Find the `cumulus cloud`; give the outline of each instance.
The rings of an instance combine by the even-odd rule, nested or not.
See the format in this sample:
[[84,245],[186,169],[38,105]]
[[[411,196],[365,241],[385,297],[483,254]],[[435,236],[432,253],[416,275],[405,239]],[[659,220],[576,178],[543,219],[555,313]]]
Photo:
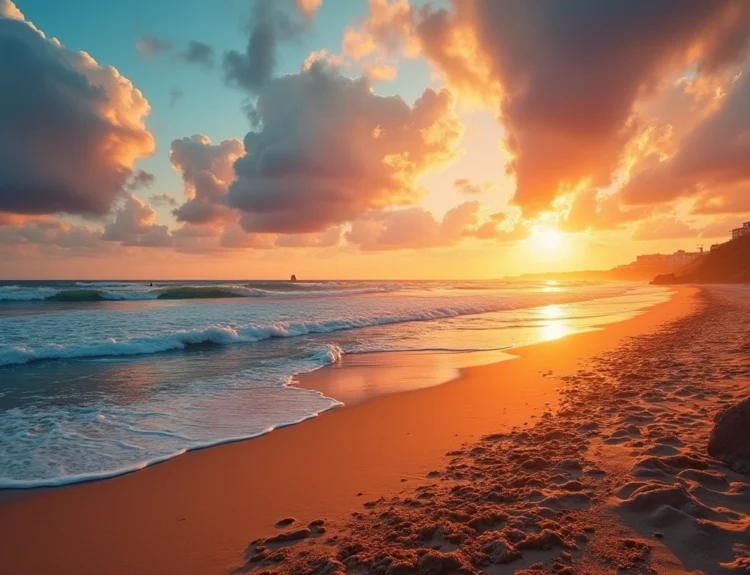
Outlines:
[[323,49],[311,52],[304,61],[302,66],[302,70],[308,70],[311,66],[317,62],[321,62],[332,68],[341,68],[344,63],[342,58],[335,54],[331,54],[327,49]]
[[72,250],[87,252],[101,249],[101,229],[91,229],[85,226],[71,224],[67,222],[48,218],[28,221],[17,221],[12,225],[0,226],[0,246],[19,248],[27,247],[31,248],[42,247]]
[[339,225],[318,233],[296,234],[283,234],[277,236],[274,245],[280,247],[332,247],[340,244],[343,236],[343,229]]
[[559,225],[565,231],[576,232],[588,230],[612,230],[645,218],[652,214],[655,209],[653,206],[623,206],[618,193],[602,194],[596,189],[584,189],[575,194],[570,203],[566,212]]
[[235,249],[269,249],[275,247],[276,243],[276,236],[272,234],[257,234],[247,233],[238,223],[231,223],[224,226],[219,235],[219,247]]
[[548,209],[556,198],[586,183],[592,186],[606,186],[619,164],[623,148],[638,131],[635,103],[658,88],[665,75],[694,63],[700,72],[714,72],[742,58],[748,45],[750,10],[745,0],[660,0],[652,2],[581,0],[566,1],[500,2],[493,0],[453,0],[451,9],[412,8],[404,24],[386,23],[381,41],[372,33],[367,37],[388,45],[393,37],[414,37],[424,55],[444,74],[450,84],[464,92],[476,93],[482,101],[495,100],[506,133],[505,146],[509,158],[508,171],[516,178],[515,202],[529,213]]
[[265,249],[275,247],[327,247],[339,245],[342,233],[341,227],[333,227],[316,233],[282,234],[251,230],[249,225],[244,221],[245,215],[227,205],[226,196],[228,187],[234,176],[233,165],[236,159],[245,152],[240,140],[227,139],[216,145],[205,135],[196,135],[190,138],[184,138],[173,141],[170,153],[170,158],[174,167],[181,172],[188,200],[172,212],[183,225],[173,232],[176,250],[193,252],[206,252],[224,249]]
[[366,211],[392,205],[409,205],[417,201],[422,193],[416,183],[416,178],[430,168],[451,159],[462,127],[453,110],[453,100],[448,92],[427,89],[411,107],[399,97],[383,97],[373,93],[366,78],[349,79],[319,61],[299,73],[274,79],[260,93],[254,111],[261,127],[245,135],[244,144],[246,154],[235,163],[236,178],[230,187],[226,202],[243,212],[242,224],[249,232],[312,233],[354,219]]
[[392,54],[405,50],[408,55],[416,55],[418,49],[414,35],[415,17],[408,0],[368,0],[368,10],[367,17],[356,26],[347,27],[344,33],[342,45],[345,53],[354,59],[359,60],[379,50]]
[[742,223],[748,221],[746,216],[744,217],[729,216],[717,219],[716,219],[701,229],[700,234],[702,238],[706,238],[719,239],[725,241],[731,238],[731,232],[732,230],[742,226]]
[[4,0],[0,25],[0,77],[13,80],[0,91],[0,193],[0,211],[28,214],[65,213],[104,215],[122,193],[132,173],[135,161],[150,154],[154,148],[154,141],[143,122],[150,109],[147,101],[133,85],[114,68],[100,65],[86,53],[68,50],[55,39],[49,39],[27,22],[13,4]]
[[418,50],[414,28],[415,17],[407,0],[369,0],[367,17],[361,20],[354,26],[350,26],[345,29],[342,40],[342,50],[345,55],[359,63],[364,73],[373,82],[394,80],[398,73],[398,53],[402,52],[411,57],[417,56]]
[[146,58],[153,58],[170,49],[170,43],[153,35],[147,34],[138,38],[135,43],[136,49],[140,55]]
[[230,211],[225,202],[228,187],[234,176],[233,165],[235,161],[244,151],[242,143],[236,139],[226,139],[215,146],[206,135],[195,135],[191,137],[174,140],[171,145],[169,157],[173,167],[181,173],[184,184],[187,201],[173,211],[178,221],[197,224],[214,222],[236,218]]
[[127,246],[142,246],[149,247],[168,246],[173,242],[167,226],[154,224],[156,215],[153,209],[135,196],[129,195],[123,205],[115,211],[115,219],[105,226],[101,239],[107,241],[118,241]]
[[441,247],[454,245],[463,239],[472,237],[487,240],[506,241],[512,239],[521,239],[525,235],[522,225],[510,230],[502,226],[504,214],[493,214],[488,220],[481,217],[481,204],[476,201],[462,203],[446,212],[442,220],[437,220],[432,213],[420,207],[412,207],[403,209],[375,211],[369,212],[353,222],[350,230],[346,235],[347,241],[367,251]]
[[735,186],[730,186],[726,188],[711,189],[698,196],[695,200],[691,209],[691,213],[701,215],[733,214],[750,213],[750,183],[745,183]]
[[296,0],[297,5],[300,11],[309,18],[312,17],[322,4],[322,0]]
[[672,239],[698,237],[700,230],[673,216],[666,216],[658,218],[644,220],[638,223],[633,232],[633,239],[638,240],[649,240]]
[[180,58],[184,61],[202,66],[208,69],[213,68],[215,55],[213,47],[205,43],[193,40],[190,40],[185,50],[180,53]]
[[11,0],[0,0],[0,17],[22,21],[25,19],[24,16],[18,8],[14,4]]
[[701,195],[700,202],[704,213],[709,213],[712,204],[716,210],[723,206],[740,206],[746,203],[741,200],[747,193],[750,180],[750,86],[750,74],[745,73],[737,85],[725,98],[722,106],[698,125],[684,137],[677,151],[669,160],[645,166],[634,174],[622,190],[623,197],[628,203],[641,204],[667,202],[681,197]]

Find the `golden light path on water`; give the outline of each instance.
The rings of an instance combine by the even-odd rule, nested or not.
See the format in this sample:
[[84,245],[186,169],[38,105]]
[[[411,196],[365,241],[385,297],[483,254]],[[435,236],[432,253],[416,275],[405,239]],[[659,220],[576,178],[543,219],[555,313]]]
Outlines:
[[565,318],[564,310],[565,306],[557,305],[550,305],[539,308],[539,315],[546,320],[542,325],[542,341],[547,341],[561,338],[567,334],[569,330],[565,323],[564,316]]

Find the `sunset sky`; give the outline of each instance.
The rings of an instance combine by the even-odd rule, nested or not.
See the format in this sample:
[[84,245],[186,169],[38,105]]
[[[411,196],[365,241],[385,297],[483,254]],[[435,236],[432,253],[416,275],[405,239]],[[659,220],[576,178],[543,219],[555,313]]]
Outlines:
[[631,261],[636,254],[690,250],[728,239],[731,228],[750,219],[750,5],[747,0],[584,0],[519,2],[510,0],[216,0],[97,2],[89,0],[0,0],[0,279],[92,278],[285,278],[295,272],[299,278],[493,278],[530,272],[605,269]]

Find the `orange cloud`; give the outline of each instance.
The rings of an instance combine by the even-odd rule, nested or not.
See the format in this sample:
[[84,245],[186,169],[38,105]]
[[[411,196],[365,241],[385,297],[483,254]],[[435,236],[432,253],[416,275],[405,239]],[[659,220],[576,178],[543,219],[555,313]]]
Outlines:
[[672,216],[645,220],[638,223],[634,230],[633,239],[638,240],[653,240],[697,237],[699,230],[691,226],[685,222]]
[[622,206],[619,194],[603,194],[593,188],[587,188],[574,194],[566,212],[559,223],[560,228],[566,231],[575,232],[589,230],[613,230],[647,217],[655,211],[655,207],[649,206],[632,207]]
[[319,9],[322,4],[322,0],[296,0],[299,10],[309,17],[310,17]]
[[346,27],[342,40],[343,53],[354,60],[359,62],[368,78],[373,81],[389,81],[394,79],[398,72],[397,54],[403,53],[410,57],[416,57],[419,53],[418,40],[414,32],[415,19],[408,0],[369,0],[367,16],[355,26]]
[[486,240],[507,241],[526,237],[527,231],[520,225],[513,229],[503,228],[504,214],[494,214],[488,219],[481,216],[481,204],[476,201],[462,203],[447,212],[442,220],[438,220],[429,212],[420,207],[369,212],[359,219],[352,222],[351,231],[346,234],[347,241],[367,251],[427,248],[452,246],[466,238],[475,238]]
[[[585,184],[596,187],[609,186],[630,141],[641,133],[637,104],[660,88],[665,77],[694,63],[701,74],[713,74],[742,59],[746,53],[750,28],[750,11],[745,0],[634,2],[627,0],[591,0],[519,2],[498,2],[494,0],[453,0],[451,9],[407,8],[407,2],[397,2],[401,10],[392,22],[364,28],[377,44],[387,49],[415,39],[422,53],[444,75],[451,86],[484,102],[494,101],[506,132],[505,149],[509,157],[508,170],[516,179],[515,203],[531,214],[550,209],[555,199]],[[370,21],[379,23],[371,7]]]
[[[708,206],[733,205],[740,203],[739,198],[746,194],[750,180],[750,108],[747,103],[750,99],[750,74],[744,74],[742,80],[736,83],[724,99],[720,108],[701,122],[683,138],[673,156],[666,161],[650,163],[637,170],[622,189],[622,198],[630,204],[644,204],[669,202],[680,198],[700,195],[700,204],[706,210]],[[733,200],[727,201],[727,193],[738,196]],[[711,200],[715,193],[718,199]]]

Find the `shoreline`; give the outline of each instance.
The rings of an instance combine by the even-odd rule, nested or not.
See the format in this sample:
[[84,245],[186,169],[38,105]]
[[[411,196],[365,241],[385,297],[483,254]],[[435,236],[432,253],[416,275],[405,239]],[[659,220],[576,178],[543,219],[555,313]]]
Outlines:
[[[516,360],[462,369],[458,378],[442,385],[379,397],[344,409],[331,409],[301,425],[287,427],[257,438],[194,451],[155,466],[111,479],[42,490],[20,491],[21,497],[0,499],[5,533],[0,549],[14,573],[36,573],[49,569],[82,573],[175,573],[182,572],[223,573],[242,562],[242,552],[250,541],[269,532],[277,520],[290,514],[310,521],[320,517],[339,522],[362,503],[358,493],[371,497],[393,494],[410,481],[420,480],[443,461],[445,452],[482,435],[529,424],[546,410],[556,408],[558,382],[548,373],[575,367],[584,348],[586,357],[613,347],[622,338],[655,328],[668,319],[685,314],[694,288],[678,288],[668,302],[648,308],[640,315],[593,332],[574,334],[563,338],[513,350]],[[32,522],[35,540],[43,542],[47,553],[38,555],[30,552]],[[284,453],[284,459],[269,467],[270,453]],[[501,382],[524,381],[525,386],[509,386]],[[306,376],[322,377],[323,369]]]
[[612,574],[731,575],[750,572],[750,454],[746,435],[750,412],[750,366],[747,361],[750,337],[750,291],[725,287],[701,290],[689,301],[689,312],[619,341],[617,347],[582,359],[577,369],[561,373],[560,410],[545,413],[534,425],[472,439],[446,454],[442,467],[397,495],[368,500],[329,536],[331,526],[314,520],[306,528],[291,520],[286,531],[251,542],[241,572],[260,570],[264,575],[374,573],[413,575],[455,574],[474,575],[607,575]]
[[[117,468],[42,479],[13,480],[7,479],[0,482],[0,501],[11,496],[6,493],[16,490],[37,490],[111,479],[158,465],[187,453],[235,442],[254,439],[282,428],[303,423],[327,411],[344,406],[351,406],[385,395],[440,385],[458,378],[462,369],[488,365],[512,359],[512,350],[579,333],[599,330],[611,323],[616,323],[634,316],[670,297],[668,289],[660,288],[658,293],[636,295],[629,290],[622,294],[598,296],[592,299],[537,306],[515,308],[519,312],[531,313],[534,322],[537,316],[543,318],[538,325],[515,326],[515,337],[504,336],[504,340],[512,343],[499,344],[495,339],[469,348],[451,346],[449,340],[442,346],[406,349],[390,349],[344,352],[335,344],[323,343],[329,349],[327,361],[292,374],[283,389],[310,391],[329,404],[293,419],[279,419],[251,432],[210,439]],[[632,297],[648,299],[637,304],[627,300]],[[611,310],[601,311],[602,306],[611,306]]]

